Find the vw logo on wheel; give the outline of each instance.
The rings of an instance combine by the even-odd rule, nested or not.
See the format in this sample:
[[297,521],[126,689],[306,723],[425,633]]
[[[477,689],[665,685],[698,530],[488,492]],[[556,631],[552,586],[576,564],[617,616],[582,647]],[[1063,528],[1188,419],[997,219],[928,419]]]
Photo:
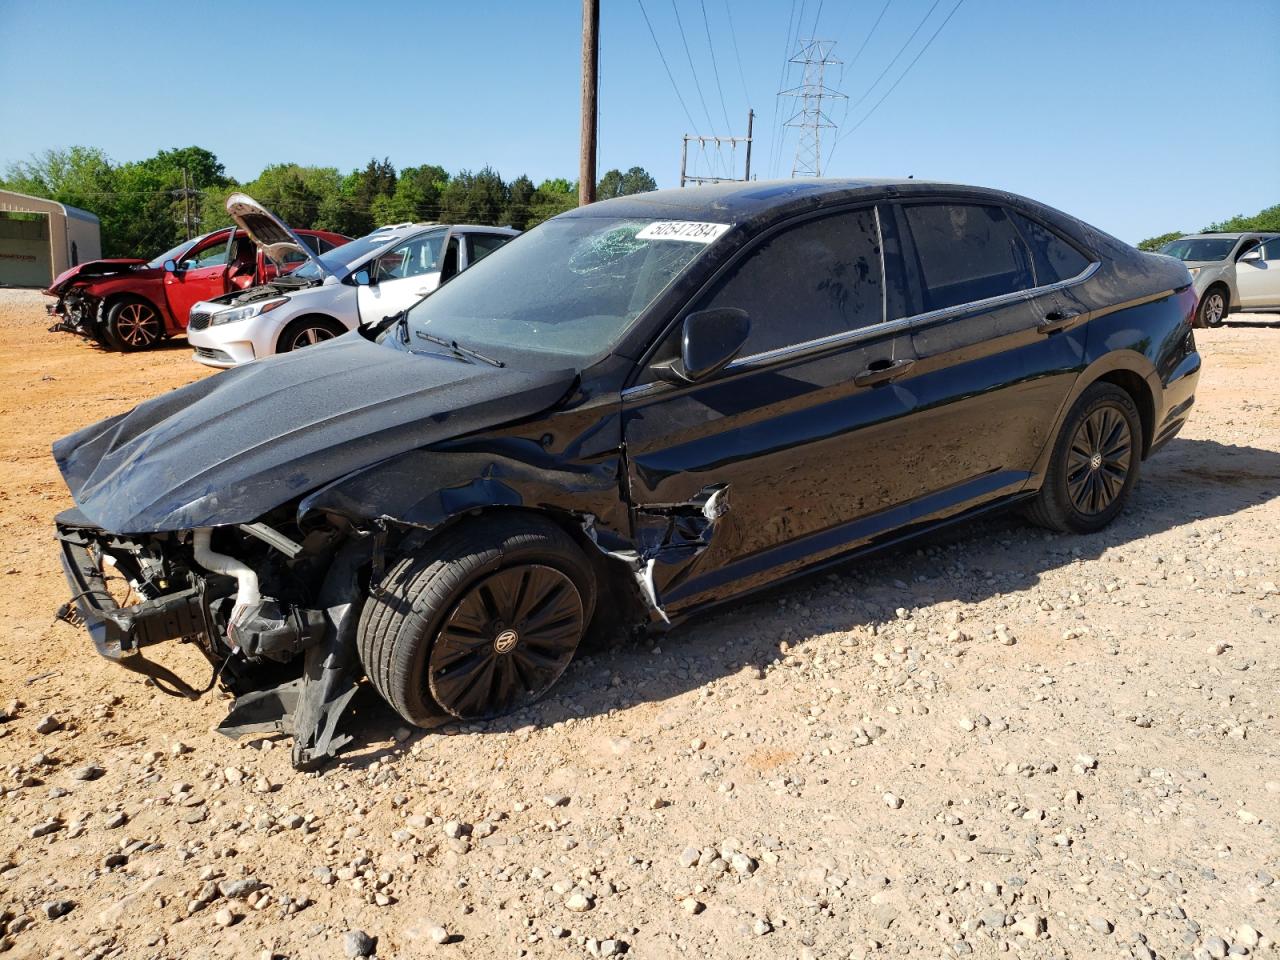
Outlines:
[[518,633],[514,630],[508,629],[499,633],[495,639],[494,644],[496,652],[501,653],[506,653],[516,646],[519,638]]

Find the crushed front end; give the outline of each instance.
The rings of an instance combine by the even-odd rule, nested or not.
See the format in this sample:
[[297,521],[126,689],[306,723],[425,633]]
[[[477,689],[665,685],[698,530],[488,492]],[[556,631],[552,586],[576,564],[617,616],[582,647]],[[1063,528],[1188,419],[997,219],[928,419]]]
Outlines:
[[104,330],[102,314],[103,301],[92,294],[87,286],[72,284],[55,293],[52,289],[44,292],[48,295],[57,297],[55,302],[46,304],[46,311],[56,320],[49,328],[49,332],[68,332],[99,341],[104,340]]
[[[56,521],[62,564],[72,595],[57,615],[71,623],[83,623],[100,655],[151,678],[161,690],[191,698],[221,682],[238,696],[220,731],[233,737],[252,733],[282,733],[294,736],[294,765],[304,770],[329,760],[350,738],[336,735],[337,722],[355,690],[359,675],[350,643],[360,606],[372,537],[323,520],[305,532],[286,523],[267,522],[128,536],[103,531],[75,509],[60,513]],[[145,655],[144,648],[171,641],[195,643],[212,665],[214,679],[200,691]],[[283,675],[288,679],[264,688],[263,680]],[[281,666],[301,662],[302,671]]]

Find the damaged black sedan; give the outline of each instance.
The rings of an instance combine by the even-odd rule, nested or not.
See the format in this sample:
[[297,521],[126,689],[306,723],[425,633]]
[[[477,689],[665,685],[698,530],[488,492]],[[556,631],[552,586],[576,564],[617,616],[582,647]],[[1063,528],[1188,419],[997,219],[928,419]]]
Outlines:
[[411,724],[489,718],[530,705],[558,680],[589,629],[665,624],[801,573],[991,509],[1018,505],[1047,528],[1085,533],[1105,527],[1123,507],[1145,458],[1176,434],[1190,413],[1200,365],[1190,326],[1196,301],[1185,266],[1138,251],[1069,216],[1009,193],[912,181],[787,181],[656,192],[592,205],[557,217],[515,240],[378,329],[240,367],[152,400],[57,442],[53,451],[78,506],[58,516],[58,538],[73,597],[66,616],[83,621],[101,654],[164,682],[174,680],[143,648],[174,639],[196,641],[238,697],[223,731],[292,733],[297,766],[318,764],[344,745],[339,719],[362,676]]

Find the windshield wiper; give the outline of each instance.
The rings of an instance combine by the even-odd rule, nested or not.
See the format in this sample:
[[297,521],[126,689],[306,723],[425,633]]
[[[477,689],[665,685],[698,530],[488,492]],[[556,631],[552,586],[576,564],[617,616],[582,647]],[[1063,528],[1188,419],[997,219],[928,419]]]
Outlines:
[[[450,349],[458,356],[464,358],[473,358],[497,367],[505,367],[504,362],[480,353],[470,348],[459,345],[456,340],[448,340],[420,330],[415,332],[415,336],[427,341]],[[407,318],[401,322],[407,322]]]

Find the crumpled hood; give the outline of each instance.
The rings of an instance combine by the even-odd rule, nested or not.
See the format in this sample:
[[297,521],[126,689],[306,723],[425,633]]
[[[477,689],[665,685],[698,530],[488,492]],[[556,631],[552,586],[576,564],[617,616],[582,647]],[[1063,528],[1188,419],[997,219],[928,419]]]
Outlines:
[[79,264],[64,271],[58,275],[44,292],[50,295],[60,294],[73,280],[101,276],[115,275],[132,272],[140,265],[145,265],[148,261],[138,258],[116,258],[114,259],[102,259]]
[[423,446],[541,412],[565,396],[576,379],[575,370],[523,371],[386,348],[352,333],[320,345],[243,365],[149,400],[129,412],[94,424],[53,444],[54,457],[81,512],[93,523],[113,533],[143,533],[250,522],[269,510],[352,471]]

